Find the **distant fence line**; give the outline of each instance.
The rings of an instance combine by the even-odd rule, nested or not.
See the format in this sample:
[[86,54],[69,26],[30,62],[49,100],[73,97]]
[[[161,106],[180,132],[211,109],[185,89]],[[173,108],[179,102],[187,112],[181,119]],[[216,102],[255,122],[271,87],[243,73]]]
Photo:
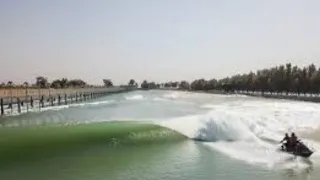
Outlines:
[[0,89],[0,114],[1,116],[9,114],[13,114],[14,112],[19,114],[23,112],[27,112],[32,109],[36,108],[40,109],[48,106],[56,106],[69,104],[96,98],[109,94],[115,93],[126,92],[134,89],[130,87],[110,87],[108,88],[88,88],[70,89],[72,88],[64,89],[46,89],[24,88],[14,88],[10,89],[8,88],[4,89]]

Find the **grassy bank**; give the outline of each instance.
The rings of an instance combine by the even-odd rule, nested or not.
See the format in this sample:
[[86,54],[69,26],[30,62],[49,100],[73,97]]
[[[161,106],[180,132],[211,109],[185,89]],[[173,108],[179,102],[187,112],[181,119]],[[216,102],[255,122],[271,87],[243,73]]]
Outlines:
[[5,165],[8,163],[22,160],[40,158],[51,155],[62,153],[71,153],[88,147],[94,145],[110,146],[112,148],[116,148],[120,146],[137,146],[155,143],[162,143],[179,141],[187,138],[171,130],[156,125],[131,122],[105,122],[103,123],[98,123],[56,127],[9,128],[0,128],[0,166]]

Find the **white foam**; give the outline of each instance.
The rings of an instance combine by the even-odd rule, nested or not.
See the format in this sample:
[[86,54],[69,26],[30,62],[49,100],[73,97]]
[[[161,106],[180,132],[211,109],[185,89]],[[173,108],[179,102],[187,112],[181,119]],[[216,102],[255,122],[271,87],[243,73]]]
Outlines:
[[[213,104],[206,104],[202,106],[212,109],[207,114],[182,117],[159,122],[160,125],[173,129],[187,136],[198,140],[205,141],[205,145],[216,151],[221,152],[233,158],[239,159],[250,163],[261,164],[267,167],[286,168],[298,167],[304,168],[310,165],[302,161],[294,160],[289,160],[292,156],[275,150],[279,147],[277,143],[281,140],[285,132],[295,131],[298,135],[303,132],[315,131],[320,126],[320,114],[318,104],[296,102],[278,101],[244,101],[240,103],[234,101],[229,103]],[[302,139],[305,143],[311,145],[316,151],[320,150],[320,146],[318,142],[307,139]],[[319,152],[315,152],[311,158],[320,158]]]
[[169,99],[176,99],[182,96],[182,93],[180,92],[171,92],[164,94],[163,97]]
[[200,108],[209,109],[213,109],[217,106],[213,104],[204,104],[200,106]]
[[169,101],[167,99],[158,97],[153,98],[154,101]]
[[138,95],[134,95],[125,97],[127,101],[128,100],[143,100],[144,98],[144,96],[140,94],[136,94]]

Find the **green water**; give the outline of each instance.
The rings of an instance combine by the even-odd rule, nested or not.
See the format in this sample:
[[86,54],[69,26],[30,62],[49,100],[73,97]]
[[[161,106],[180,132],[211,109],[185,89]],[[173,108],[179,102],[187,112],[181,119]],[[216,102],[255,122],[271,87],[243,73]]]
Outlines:
[[184,141],[175,143],[139,146],[112,148],[103,145],[90,147],[84,150],[61,154],[33,161],[29,161],[21,163],[13,167],[2,168],[0,174],[2,178],[19,180],[26,179],[47,179],[51,180],[60,179],[78,180],[99,179],[154,179],[158,180],[163,179],[175,179],[179,180],[190,179],[194,180],[199,179],[236,179],[240,180],[255,179],[317,179],[312,177],[319,174],[313,172],[309,170],[297,173],[292,170],[280,171],[273,171],[248,165],[238,161],[234,161],[220,154],[215,154],[200,144],[190,141]]
[[[239,180],[267,180],[271,179],[296,180],[315,180],[320,178],[317,151],[309,160],[285,156],[271,151],[277,145],[268,143],[276,140],[282,136],[283,128],[295,128],[300,131],[318,131],[310,129],[317,126],[318,111],[319,105],[311,103],[266,100],[247,97],[235,97],[199,94],[193,94],[165,92],[137,92],[106,97],[95,102],[55,109],[2,119],[3,128],[0,128],[0,178],[8,180],[102,180],[109,179],[122,180],[131,179],[208,180],[214,179]],[[194,132],[202,131],[201,141],[192,141]],[[310,139],[316,149],[318,144]],[[224,141],[231,138],[233,141]],[[210,114],[203,117],[206,112]],[[295,112],[292,116],[290,111]],[[167,127],[158,126],[162,124]]]

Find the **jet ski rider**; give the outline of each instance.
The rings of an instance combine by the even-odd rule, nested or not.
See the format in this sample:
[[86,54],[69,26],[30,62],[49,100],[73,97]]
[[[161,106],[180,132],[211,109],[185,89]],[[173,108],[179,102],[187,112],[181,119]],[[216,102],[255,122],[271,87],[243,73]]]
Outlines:
[[285,133],[285,137],[283,138],[284,139],[279,142],[281,143],[285,142],[284,145],[287,150],[289,146],[289,144],[291,141],[290,142],[290,138],[288,134],[289,133]]
[[296,148],[298,143],[298,139],[296,135],[294,134],[296,133],[291,133],[291,137],[288,136],[288,133],[285,133],[285,136],[282,141],[279,142],[282,143],[285,141],[284,145],[286,148],[286,150],[288,150]]
[[294,134],[296,133],[292,133],[291,135],[290,142],[292,146],[293,147],[297,147],[298,141],[298,139],[296,135]]

